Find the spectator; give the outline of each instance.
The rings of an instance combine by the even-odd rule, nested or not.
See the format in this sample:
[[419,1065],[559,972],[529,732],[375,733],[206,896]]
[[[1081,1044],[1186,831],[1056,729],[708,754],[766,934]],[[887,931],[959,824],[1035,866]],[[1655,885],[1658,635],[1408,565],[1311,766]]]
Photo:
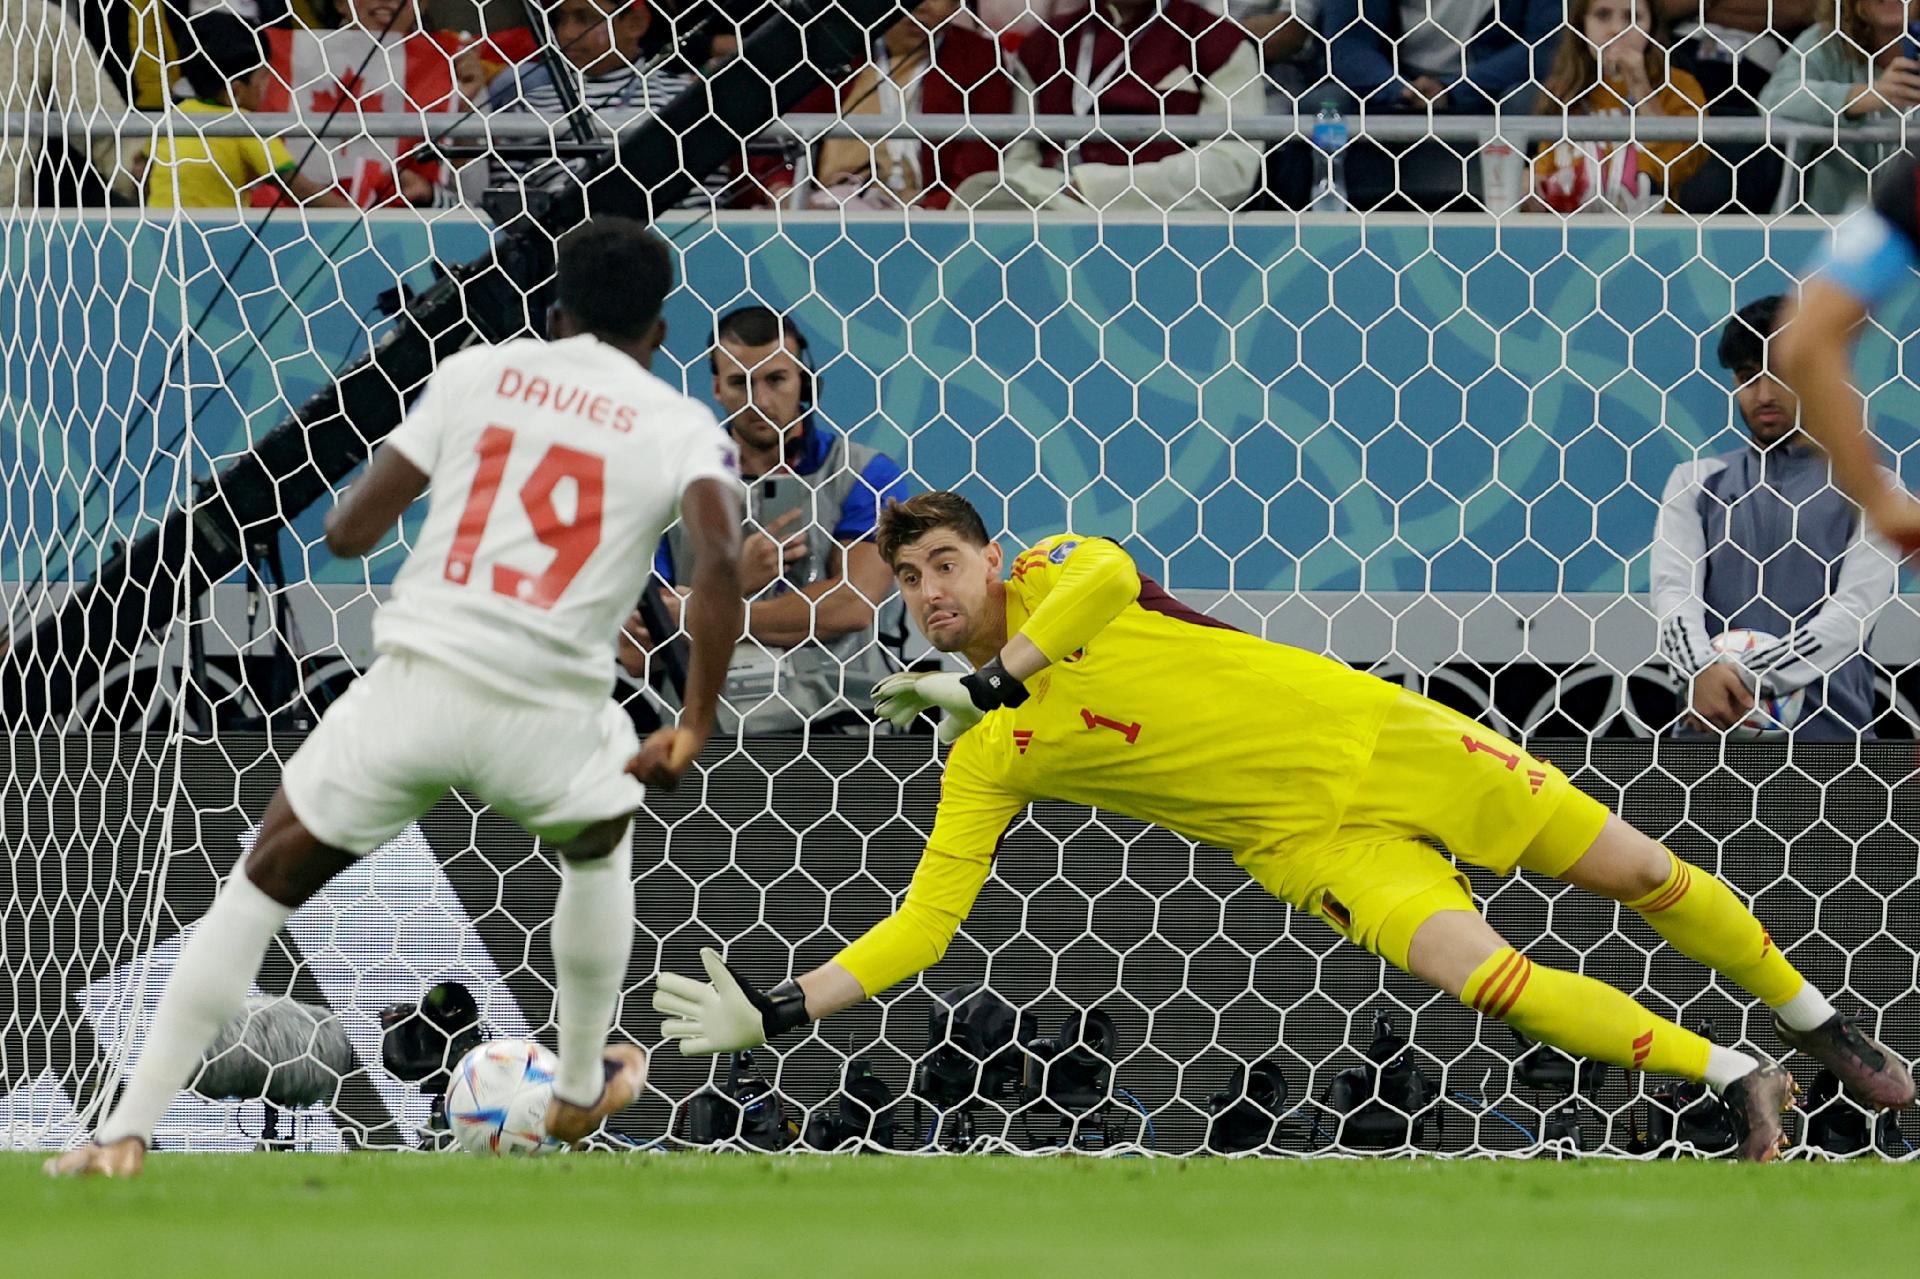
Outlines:
[[[1646,0],[1571,0],[1565,34],[1537,103],[1542,114],[1699,117],[1705,99],[1698,82],[1686,71],[1667,68],[1663,45],[1651,25],[1655,17]],[[1542,143],[1533,162],[1534,198],[1562,214],[1608,205],[1626,213],[1667,208],[1667,196],[1705,163],[1707,150],[1699,141],[1580,142]]]
[[78,8],[88,37],[112,69],[119,89],[142,110],[161,110],[192,90],[182,74],[182,62],[192,51],[185,25],[199,13],[225,10],[258,31],[274,27],[324,27],[336,24],[335,0],[89,0]]
[[1026,35],[1045,20],[1068,7],[1073,0],[970,0],[969,6],[986,31],[1009,51],[1014,50]]
[[[0,110],[17,113],[46,112],[118,120],[127,105],[74,22],[57,4],[42,0],[0,0]],[[11,129],[0,140],[0,202],[15,207],[47,203],[71,207],[96,174],[99,182],[92,202],[104,203],[106,189],[129,201],[137,200],[139,170],[144,162],[140,143],[119,141],[109,133],[90,137],[77,133],[69,140],[78,163],[66,163],[67,145]]]
[[1267,77],[1269,97],[1283,96],[1282,109],[1295,109],[1299,100],[1327,79],[1328,69],[1324,45],[1317,35],[1320,0],[1227,0],[1227,13],[1254,40]]
[[339,185],[357,206],[374,207],[391,204],[448,205],[458,202],[451,171],[420,139],[371,138],[357,123],[359,113],[405,112],[444,113],[460,108],[455,61],[462,56],[512,62],[532,49],[531,38],[524,30],[496,33],[484,43],[451,31],[422,31],[416,0],[347,0],[348,22],[331,31],[274,28],[268,32],[274,77],[261,109],[269,111],[301,111],[318,122],[333,117],[322,145],[303,149],[303,174],[318,185]]
[[[1040,114],[1167,117],[1233,114],[1247,120],[1264,114],[1265,98],[1255,46],[1236,24],[1187,0],[1106,0],[1099,4],[1081,3],[1033,30],[1021,44],[1012,69]],[[1007,148],[999,174],[979,173],[960,183],[955,202],[975,207],[1063,209],[1084,205],[1115,211],[1233,209],[1246,199],[1260,170],[1260,148],[1228,135],[1196,146],[1163,137],[1139,142],[1092,139],[1065,153],[1027,138]]]
[[1831,484],[1831,463],[1800,430],[1797,398],[1769,370],[1767,351],[1783,302],[1773,295],[1751,303],[1729,320],[1718,343],[1718,360],[1733,376],[1735,405],[1752,441],[1747,448],[1678,465],[1666,487],[1650,557],[1651,605],[1660,625],[1659,650],[1677,672],[1690,679],[1689,713],[1681,734],[1734,727],[1754,705],[1754,690],[1732,666],[1715,663],[1710,636],[1737,627],[1777,636],[1780,643],[1742,661],[1770,697],[1805,689],[1806,701],[1794,736],[1803,741],[1849,741],[1873,737],[1873,664],[1864,652],[1876,618],[1895,590],[1897,559],[1888,547],[1864,531],[1859,509]]
[[[1014,86],[997,44],[974,27],[959,0],[924,0],[872,42],[872,58],[834,91],[827,87],[801,103],[801,111],[838,111],[847,116],[884,115],[896,119],[915,112],[938,114],[1005,114],[1013,108]],[[996,144],[979,139],[923,140],[910,134],[899,139],[878,142],[854,138],[828,138],[821,142],[814,168],[819,188],[813,202],[821,207],[837,207],[852,199],[876,207],[916,206],[933,209],[947,208],[959,183],[976,174],[996,172],[1000,158]]]
[[[556,86],[551,63],[543,59],[507,68],[489,86],[484,107],[491,113],[528,113],[558,125],[565,119],[571,102],[578,102],[591,113],[617,123],[636,111],[657,112],[695,80],[694,71],[677,61],[648,74],[643,48],[654,18],[645,0],[554,0],[547,14],[554,43],[572,83]],[[554,143],[504,139],[489,176],[492,187],[518,187],[521,191],[552,190],[588,164],[584,158],[564,159],[553,150]],[[567,140],[566,129],[557,127],[554,142]]]
[[[872,541],[882,504],[906,494],[903,472],[887,454],[837,435],[814,417],[815,376],[804,335],[791,321],[762,306],[746,306],[720,317],[710,358],[716,399],[740,451],[740,472],[750,487],[752,520],[742,555],[742,578],[749,600],[746,638],[738,648],[722,704],[721,725],[725,731],[775,732],[848,723],[865,729],[873,684],[895,669],[875,636],[876,607],[892,593],[892,576]],[[668,583],[689,580],[689,546],[676,526],[662,549],[659,574]],[[629,620],[630,641],[623,647],[622,664],[637,674],[651,642],[638,612]],[[667,590],[662,599],[676,625],[681,597]]]
[[[1718,117],[1757,117],[1764,85],[1786,51],[1787,44],[1813,21],[1820,0],[1656,0],[1659,14],[1677,34],[1671,45],[1671,64],[1692,74],[1701,84],[1709,112]],[[1730,202],[1742,211],[1765,212],[1772,208],[1779,190],[1784,158],[1778,149],[1759,141],[1710,144],[1708,164],[1676,193],[1680,207],[1688,212],[1711,213],[1725,210]]]
[[[197,136],[198,119],[186,121],[156,137],[149,173],[149,204],[156,207],[239,208],[247,204],[246,191],[258,183],[274,183],[300,203],[345,207],[347,201],[339,191],[320,187],[300,173],[298,163],[279,138]],[[200,118],[257,110],[271,76],[261,33],[227,12],[207,11],[192,21],[189,40],[196,50],[182,65],[196,96],[176,104],[180,112]]]
[[1525,105],[1515,97],[1540,77],[1553,50],[1551,37],[1562,21],[1563,6],[1555,0],[1321,0],[1321,30],[1328,33],[1333,78],[1373,109],[1431,110],[1458,113],[1490,113],[1498,103],[1510,111]]
[[1836,130],[1836,142],[1819,142],[1820,153],[1803,172],[1801,198],[1815,213],[1836,214],[1867,197],[1870,174],[1899,150],[1898,141],[1868,142],[1848,139],[1849,132],[1868,124],[1897,122],[1908,109],[1920,104],[1920,64],[1902,54],[1906,23],[1920,15],[1920,4],[1904,0],[1835,0],[1837,21],[1812,26],[1797,38],[1766,84],[1761,97],[1762,109],[1777,119],[1809,123]]
[[1791,40],[1814,21],[1821,0],[1655,0],[1658,17],[1675,32],[1671,61],[1694,75],[1704,88],[1709,109],[1716,115],[1756,115],[1761,91]]

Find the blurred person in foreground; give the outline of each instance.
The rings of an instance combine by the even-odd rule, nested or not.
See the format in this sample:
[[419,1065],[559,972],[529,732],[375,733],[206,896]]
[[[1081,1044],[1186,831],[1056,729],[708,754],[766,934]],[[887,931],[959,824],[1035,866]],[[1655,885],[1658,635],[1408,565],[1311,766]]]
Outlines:
[[1864,510],[1874,529],[1904,558],[1920,550],[1920,505],[1883,464],[1881,450],[1867,430],[1864,399],[1852,375],[1854,346],[1864,325],[1892,298],[1908,288],[1920,263],[1920,163],[1909,153],[1887,167],[1875,183],[1872,203],[1851,213],[1836,230],[1828,253],[1801,286],[1790,317],[1774,343],[1775,364],[1800,400],[1803,427],[1831,456],[1835,482]]

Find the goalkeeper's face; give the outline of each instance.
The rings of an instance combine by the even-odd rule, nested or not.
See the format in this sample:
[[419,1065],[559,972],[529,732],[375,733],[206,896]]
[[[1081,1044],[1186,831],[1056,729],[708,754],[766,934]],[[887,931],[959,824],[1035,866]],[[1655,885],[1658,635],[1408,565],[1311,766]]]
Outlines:
[[953,528],[937,527],[900,547],[894,557],[894,574],[912,623],[933,648],[942,652],[962,652],[985,640],[995,650],[1005,641],[1005,633],[993,634],[995,627],[1004,632],[1004,607],[996,591],[1004,558],[998,542],[975,546]]

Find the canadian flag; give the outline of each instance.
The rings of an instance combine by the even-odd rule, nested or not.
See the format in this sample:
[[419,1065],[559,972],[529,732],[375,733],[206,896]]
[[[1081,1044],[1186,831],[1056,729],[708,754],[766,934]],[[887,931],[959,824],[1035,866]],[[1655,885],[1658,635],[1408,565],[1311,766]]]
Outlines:
[[[445,113],[465,106],[455,93],[454,58],[466,45],[458,33],[440,31],[381,37],[355,26],[333,30],[271,29],[267,32],[274,82],[261,107],[270,112],[299,111],[313,118],[313,133],[332,115],[317,143],[306,130],[284,138],[306,177],[321,185],[337,185],[358,205],[371,208],[401,201],[396,166],[414,171],[437,184],[441,166],[435,158],[412,154],[423,138],[373,138],[360,126],[360,113],[400,112]],[[276,188],[257,189],[256,203],[273,204],[280,198]]]

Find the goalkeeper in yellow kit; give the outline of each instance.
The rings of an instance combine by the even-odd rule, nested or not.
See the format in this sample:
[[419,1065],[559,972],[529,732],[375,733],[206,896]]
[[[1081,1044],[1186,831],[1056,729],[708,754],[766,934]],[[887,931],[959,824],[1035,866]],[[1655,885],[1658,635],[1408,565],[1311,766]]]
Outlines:
[[1111,541],[1061,533],[1018,555],[1002,581],[1003,553],[963,497],[932,491],[886,509],[877,536],[916,626],[936,649],[965,655],[975,673],[899,673],[876,689],[877,712],[901,725],[927,709],[942,710],[941,740],[952,742],[933,831],[901,908],[820,968],[763,993],[706,949],[707,982],[663,972],[654,999],[666,1035],[690,1055],[738,1050],[877,994],[937,962],[985,883],[1002,830],[1031,801],[1056,798],[1125,814],[1224,849],[1269,891],[1367,949],[1536,1041],[1620,1066],[1707,1081],[1729,1106],[1745,1159],[1768,1160],[1781,1148],[1794,1082],[1782,1067],[1709,1042],[1594,979],[1534,964],[1494,931],[1476,911],[1465,879],[1433,845],[1500,874],[1522,868],[1599,893],[1639,911],[1670,945],[1727,977],[1771,1007],[1782,1039],[1831,1068],[1853,1098],[1875,1109],[1911,1104],[1915,1089],[1909,1067],[1826,1001],[1783,957],[1757,919],[1721,881],[1635,830],[1578,790],[1553,765],[1442,705],[1326,658],[1242,633],[1179,605]]

